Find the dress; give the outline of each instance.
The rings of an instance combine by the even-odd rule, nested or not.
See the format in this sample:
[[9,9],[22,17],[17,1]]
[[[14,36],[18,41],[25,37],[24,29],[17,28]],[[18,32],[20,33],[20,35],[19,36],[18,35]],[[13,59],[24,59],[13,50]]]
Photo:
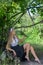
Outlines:
[[23,58],[25,55],[23,45],[21,46],[20,47],[18,43],[19,43],[18,37],[17,39],[16,37],[12,39],[11,46],[12,49],[15,50],[17,57]]

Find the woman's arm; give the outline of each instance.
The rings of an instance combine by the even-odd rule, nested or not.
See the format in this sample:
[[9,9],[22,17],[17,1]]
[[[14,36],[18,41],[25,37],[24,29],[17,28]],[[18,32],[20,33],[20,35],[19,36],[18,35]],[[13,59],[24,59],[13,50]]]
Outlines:
[[18,39],[20,40],[18,41],[22,43],[25,39],[26,37],[24,35],[22,39]]
[[13,52],[14,52],[14,50],[10,48],[10,46],[7,42],[6,49]]
[[17,35],[16,37],[18,38],[20,44],[21,43],[24,41],[26,37],[24,35],[22,39],[19,39]]
[[12,49],[11,49],[9,44],[7,42],[6,49],[13,52],[14,56],[16,56],[16,52]]
[[14,51],[13,49],[11,49],[10,45],[11,47],[12,37],[13,39],[13,35],[14,34],[10,33],[8,40],[6,47],[7,50],[15,52]]
[[12,49],[11,50],[10,44],[11,40],[12,39],[8,40],[6,47],[6,49],[13,52],[14,56],[16,56],[16,52]]
[[12,51],[14,52],[13,48],[12,50],[10,46],[11,40],[9,39],[7,43],[6,48],[7,50]]

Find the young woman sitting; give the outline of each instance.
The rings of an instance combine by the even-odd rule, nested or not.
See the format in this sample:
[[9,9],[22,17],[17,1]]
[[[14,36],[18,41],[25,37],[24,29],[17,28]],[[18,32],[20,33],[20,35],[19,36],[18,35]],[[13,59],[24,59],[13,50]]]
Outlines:
[[[30,61],[29,56],[29,54],[30,50],[33,56],[34,56],[36,62],[37,61],[39,64],[40,62],[40,61],[35,52],[33,47],[28,43],[23,44],[25,45],[19,46],[19,43],[23,41],[24,39],[26,37],[23,37],[23,39],[19,39],[16,34],[16,33],[12,27],[10,30],[8,41],[6,47],[6,49],[12,51],[14,55],[15,56],[22,57],[24,55],[22,54],[26,53],[25,58],[28,60],[26,61]],[[20,50],[25,50],[23,51],[25,53],[22,53],[22,51]]]

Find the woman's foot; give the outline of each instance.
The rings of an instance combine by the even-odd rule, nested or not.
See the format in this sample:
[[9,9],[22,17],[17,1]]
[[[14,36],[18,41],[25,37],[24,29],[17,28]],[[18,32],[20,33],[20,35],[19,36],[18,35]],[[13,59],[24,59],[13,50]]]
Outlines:
[[37,61],[35,62],[41,63],[39,59],[38,58],[34,60]]
[[25,58],[26,58],[29,63],[30,61],[30,60],[28,56],[25,56]]

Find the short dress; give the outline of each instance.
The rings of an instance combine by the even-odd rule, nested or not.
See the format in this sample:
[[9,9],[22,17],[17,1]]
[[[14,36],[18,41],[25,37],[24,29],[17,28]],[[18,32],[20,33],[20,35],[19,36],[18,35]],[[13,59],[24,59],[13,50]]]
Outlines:
[[23,45],[21,46],[17,43],[19,42],[18,37],[17,39],[16,37],[12,39],[11,45],[11,49],[15,50],[17,57],[20,57],[22,60],[25,56],[25,54],[24,50]]

